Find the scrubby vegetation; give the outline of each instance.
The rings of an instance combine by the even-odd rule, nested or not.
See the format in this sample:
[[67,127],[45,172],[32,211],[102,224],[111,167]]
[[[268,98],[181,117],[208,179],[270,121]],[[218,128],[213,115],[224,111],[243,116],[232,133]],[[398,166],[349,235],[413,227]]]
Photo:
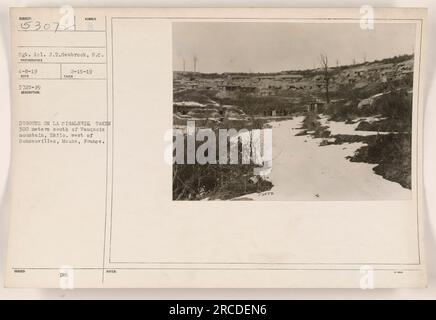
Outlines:
[[209,164],[205,165],[199,165],[175,164],[173,167],[173,200],[200,200],[205,199],[214,200],[218,199],[222,200],[226,200],[252,193],[270,190],[273,186],[271,182],[259,177],[253,177],[253,173],[254,165],[213,165]]
[[[305,118],[302,124],[303,131],[296,135],[301,135],[310,134],[316,138],[332,138],[326,139],[320,142],[320,146],[324,146],[333,144],[356,143],[364,143],[365,145],[358,149],[353,156],[348,157],[349,161],[377,164],[373,169],[375,173],[390,181],[396,182],[405,188],[411,188],[411,131],[386,134],[379,134],[366,136],[356,135],[331,135],[326,126],[322,126],[319,121],[319,116],[313,113],[309,113]],[[383,129],[389,132],[387,125],[392,125],[393,121],[387,121]],[[399,125],[394,125],[395,129],[399,129]],[[405,126],[404,128],[410,130],[410,127]]]
[[[247,194],[266,191],[271,189],[273,184],[260,176],[254,175],[254,169],[261,166],[252,162],[243,165],[242,156],[243,149],[241,141],[238,142],[238,164],[225,164],[219,163],[219,141],[216,141],[217,145],[216,164],[187,164],[187,137],[185,133],[183,137],[185,142],[184,159],[183,163],[177,163],[173,164],[173,200],[202,200],[206,199],[213,200],[227,200]],[[243,129],[235,124],[231,125],[224,122],[219,129],[234,129],[236,130]],[[264,121],[258,120],[251,124],[250,129],[261,129],[264,125]],[[203,142],[197,141],[195,145],[195,153]],[[218,128],[214,128],[215,134],[218,138]],[[228,160],[230,160],[230,152],[228,148]],[[230,138],[228,138],[228,147],[230,146]]]
[[330,136],[330,132],[327,127],[328,126],[322,126],[319,121],[319,117],[316,113],[312,112],[308,113],[304,120],[303,120],[301,129],[303,129],[304,130],[296,134],[298,135],[302,135],[309,134],[309,133],[315,137],[316,138],[326,138]]

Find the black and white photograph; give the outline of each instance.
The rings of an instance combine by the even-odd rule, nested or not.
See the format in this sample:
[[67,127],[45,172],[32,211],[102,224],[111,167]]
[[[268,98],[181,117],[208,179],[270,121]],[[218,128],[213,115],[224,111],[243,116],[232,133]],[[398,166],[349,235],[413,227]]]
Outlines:
[[412,195],[412,147],[413,99],[416,23],[377,23],[365,28],[357,20],[348,22],[185,22],[173,22],[173,127],[174,133],[173,200],[259,200],[263,201],[328,200],[340,201],[367,200],[395,200],[410,199]]

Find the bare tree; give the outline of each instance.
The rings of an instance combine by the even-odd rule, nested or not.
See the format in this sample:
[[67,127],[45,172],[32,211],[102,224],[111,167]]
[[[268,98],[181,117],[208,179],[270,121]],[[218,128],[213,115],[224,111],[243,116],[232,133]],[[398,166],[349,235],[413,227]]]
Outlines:
[[326,95],[326,103],[330,103],[329,90],[329,83],[330,79],[328,63],[328,59],[327,55],[323,54],[320,54],[319,61],[320,59],[321,68],[324,74],[325,91]]
[[194,70],[192,71],[196,72],[197,64],[198,60],[198,56],[195,54],[194,53],[193,60],[193,64]]

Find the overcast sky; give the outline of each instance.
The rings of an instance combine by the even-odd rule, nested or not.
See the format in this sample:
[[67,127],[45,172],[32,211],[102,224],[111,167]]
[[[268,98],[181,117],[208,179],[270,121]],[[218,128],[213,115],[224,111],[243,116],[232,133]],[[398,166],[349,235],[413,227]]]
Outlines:
[[318,59],[321,52],[327,54],[330,66],[336,66],[337,59],[341,65],[352,64],[353,58],[358,62],[362,62],[366,54],[367,61],[384,58],[407,53],[413,53],[415,38],[415,25],[410,23],[376,23],[373,30],[363,30],[358,23],[286,23],[280,22],[274,23],[230,22],[178,22],[173,24],[173,70],[183,70],[183,59],[185,59],[186,71],[193,71],[193,55],[198,56],[197,71],[204,72],[272,72],[288,70],[308,69],[319,66]]

